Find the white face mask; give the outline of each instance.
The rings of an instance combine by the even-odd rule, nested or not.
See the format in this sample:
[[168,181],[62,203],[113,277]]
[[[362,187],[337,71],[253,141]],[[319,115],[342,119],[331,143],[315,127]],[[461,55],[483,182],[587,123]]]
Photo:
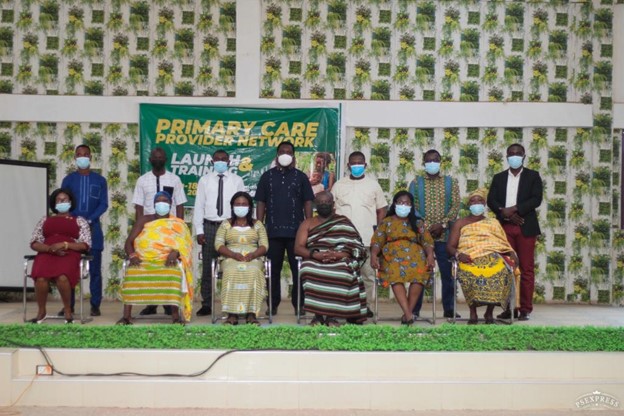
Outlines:
[[293,156],[292,156],[288,154],[283,154],[278,156],[278,161],[279,165],[283,167],[287,167],[290,166],[293,160]]
[[155,210],[157,215],[162,216],[169,214],[171,206],[169,203],[165,202],[156,202],[155,205]]
[[76,166],[80,169],[84,169],[89,168],[90,164],[90,160],[89,157],[77,157],[75,160]]
[[235,216],[241,218],[242,218],[246,217],[249,211],[249,207],[247,206],[234,206],[233,208]]

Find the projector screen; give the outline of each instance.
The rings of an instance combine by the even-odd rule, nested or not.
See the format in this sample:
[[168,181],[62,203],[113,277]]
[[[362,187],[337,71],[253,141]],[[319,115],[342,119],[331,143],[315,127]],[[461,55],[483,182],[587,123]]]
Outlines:
[[[23,288],[23,255],[36,253],[30,249],[30,239],[35,226],[40,219],[47,214],[48,184],[48,164],[25,162],[10,160],[0,160],[0,189],[8,191],[2,195],[0,206],[1,231],[0,236],[0,290],[14,290]],[[28,284],[32,288],[32,280]]]

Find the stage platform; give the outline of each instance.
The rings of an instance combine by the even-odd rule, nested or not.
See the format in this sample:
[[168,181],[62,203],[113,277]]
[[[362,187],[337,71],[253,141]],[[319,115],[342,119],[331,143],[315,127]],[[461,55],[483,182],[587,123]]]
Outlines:
[[[564,303],[560,304],[540,304],[534,305],[534,310],[529,321],[517,322],[520,325],[557,326],[624,326],[624,308],[600,305],[575,304]],[[101,306],[102,316],[94,318],[88,325],[112,325],[122,316],[122,303],[115,301],[105,301]],[[22,302],[0,302],[0,323],[22,323]],[[399,306],[394,302],[385,300],[379,302],[381,320],[378,324],[389,325],[398,325],[401,314]],[[296,325],[296,316],[288,298],[279,305],[278,313],[274,318],[274,324]],[[163,308],[158,307],[159,315],[153,319],[141,317],[134,322],[138,325],[160,323],[166,323],[170,320],[162,314]],[[194,313],[202,306],[196,302],[192,319],[189,325],[211,325],[211,316],[197,317]],[[48,313],[56,313],[63,308],[60,301],[54,300],[49,302]],[[424,303],[421,314],[423,318],[431,318],[432,308],[431,303]],[[27,306],[28,310],[28,318],[34,317],[37,311],[35,301],[29,301]],[[436,306],[437,312],[437,324],[444,323],[442,306],[439,302]],[[458,306],[458,312],[466,319],[469,315],[468,307],[461,302]],[[137,317],[142,307],[137,305],[133,309],[133,316]],[[414,325],[431,325],[423,320],[417,320]],[[89,315],[89,303],[85,300],[85,314]],[[483,307],[478,309],[480,320],[485,311]],[[51,320],[49,324],[59,324],[63,321]],[[501,309],[496,307],[495,314],[501,313]],[[368,319],[367,324],[372,324],[372,319]],[[457,323],[464,326],[465,322],[461,321]],[[385,320],[388,318],[396,318],[393,320]],[[262,325],[269,324],[265,320]]]
[[[281,409],[281,414],[307,414],[314,409],[335,410],[337,414],[364,415],[378,412],[447,411],[454,415],[456,411],[509,409],[530,414],[535,411],[576,412],[582,396],[599,392],[618,399],[618,408],[603,408],[608,411],[622,410],[624,398],[624,353],[500,352],[489,353],[406,352],[374,352],[360,353],[304,351],[263,351],[235,352],[224,357],[207,373],[199,377],[87,376],[35,376],[36,365],[46,363],[37,349],[0,349],[0,406],[26,406],[87,408],[218,409]],[[57,368],[69,373],[107,373],[130,371],[147,374],[188,374],[205,369],[226,351],[92,350],[72,350],[48,349],[47,352]],[[558,305],[536,305],[531,321],[519,322],[514,325],[603,326],[624,326],[624,309],[612,307],[562,304]],[[107,301],[102,308],[103,315],[87,325],[111,325],[121,316],[121,303]],[[20,303],[1,303],[0,308],[0,323],[20,323],[22,318]],[[283,303],[273,325],[295,325],[295,317],[291,304]],[[398,306],[385,301],[381,306],[381,316],[399,316]],[[190,325],[210,325],[210,317],[194,318]],[[138,326],[160,321],[144,319],[136,321]],[[51,302],[49,311],[58,311],[61,303]],[[30,316],[35,314],[35,302],[29,302]],[[460,304],[459,313],[467,317],[467,308]],[[430,305],[426,304],[422,314],[430,314]],[[430,326],[425,321],[417,321],[416,325]],[[60,325],[62,321],[50,321],[49,325]],[[399,325],[385,320],[381,325]],[[258,414],[272,414],[265,410]]]

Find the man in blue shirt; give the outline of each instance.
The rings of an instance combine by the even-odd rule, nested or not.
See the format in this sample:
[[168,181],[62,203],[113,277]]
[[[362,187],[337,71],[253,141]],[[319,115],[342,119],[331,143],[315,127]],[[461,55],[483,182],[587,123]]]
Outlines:
[[[89,223],[92,236],[92,244],[89,253],[93,258],[89,266],[90,274],[91,316],[101,316],[100,307],[102,296],[102,285],[101,262],[104,238],[100,222],[100,218],[108,208],[108,195],[106,178],[90,170],[91,154],[89,146],[83,144],[76,147],[75,154],[76,171],[68,175],[63,179],[61,188],[72,190],[75,198],[75,205],[71,215],[83,217]],[[75,300],[73,291],[71,304],[73,312]]]
[[299,284],[297,262],[295,258],[294,245],[298,228],[305,218],[312,218],[312,202],[314,198],[314,194],[308,178],[305,173],[295,167],[295,148],[291,142],[282,142],[277,149],[277,165],[263,173],[257,186],[255,197],[257,204],[257,219],[264,222],[269,239],[269,246],[267,255],[271,260],[272,308],[272,315],[276,315],[278,306],[281,300],[281,274],[284,258],[284,252],[287,251],[293,282],[291,298],[296,313],[298,302],[303,303],[297,296],[297,288]]

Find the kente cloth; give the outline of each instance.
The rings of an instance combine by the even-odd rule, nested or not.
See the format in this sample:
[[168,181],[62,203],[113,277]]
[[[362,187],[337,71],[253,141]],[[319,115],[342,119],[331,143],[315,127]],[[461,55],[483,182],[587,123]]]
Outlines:
[[458,277],[461,283],[464,294],[468,303],[485,304],[499,304],[506,309],[512,282],[515,285],[513,265],[509,259],[502,255],[512,253],[513,251],[498,220],[491,218],[485,218],[479,221],[463,226],[460,231],[460,236],[456,253],[463,253],[469,255],[473,261],[473,264],[459,263]]
[[366,259],[367,252],[356,229],[347,217],[340,215],[333,215],[324,222],[309,230],[306,247],[311,250],[317,250],[321,252],[329,250],[345,252],[350,256],[334,263],[323,263],[313,259],[303,260],[299,275],[303,282],[304,296],[304,310],[313,314],[324,315],[339,318],[351,318],[358,322],[366,320],[366,293],[363,280],[360,274],[360,267]]
[[457,253],[463,253],[469,255],[472,259],[494,253],[507,253],[514,252],[507,239],[506,235],[498,220],[487,217],[479,221],[466,225],[461,228],[459,241],[457,249]]
[[[175,305],[181,307],[181,312],[187,322],[191,319],[193,290],[192,263],[192,239],[190,231],[182,219],[172,216],[166,218],[157,219],[146,223],[134,242],[135,253],[139,256],[141,263],[136,267],[128,267],[122,286],[121,295],[123,302],[129,304],[156,304]],[[172,267],[165,266],[166,259],[172,250],[176,250],[180,253],[181,267],[176,266]]]

